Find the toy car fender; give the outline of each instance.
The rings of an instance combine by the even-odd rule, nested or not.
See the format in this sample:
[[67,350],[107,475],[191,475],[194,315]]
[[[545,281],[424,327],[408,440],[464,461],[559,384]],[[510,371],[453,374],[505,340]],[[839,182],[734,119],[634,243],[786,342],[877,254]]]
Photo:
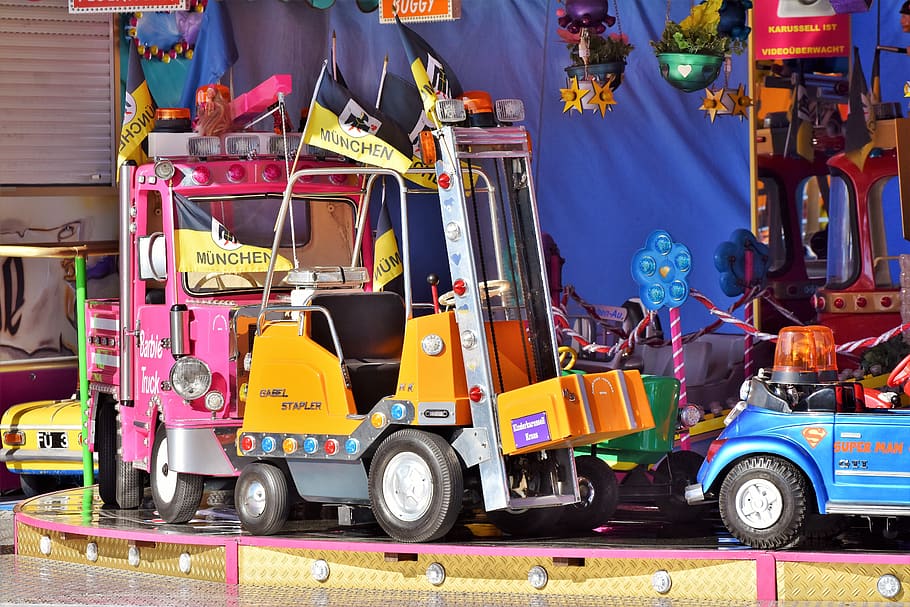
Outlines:
[[[824,481],[815,461],[802,446],[784,437],[744,437],[726,438],[721,437],[713,442],[712,447],[717,443],[722,443],[723,449],[709,448],[709,457],[702,466],[697,476],[698,484],[689,486],[686,491],[687,501],[692,504],[704,501],[706,495],[715,495],[727,472],[741,459],[748,456],[760,454],[774,455],[788,460],[803,470],[814,488],[819,512],[824,512],[824,506],[828,499]],[[711,452],[716,452],[716,457],[710,458]]]

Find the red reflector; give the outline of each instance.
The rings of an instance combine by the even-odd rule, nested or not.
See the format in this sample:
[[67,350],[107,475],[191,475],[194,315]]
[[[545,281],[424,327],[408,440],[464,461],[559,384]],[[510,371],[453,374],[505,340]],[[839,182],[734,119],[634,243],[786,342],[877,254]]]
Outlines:
[[473,402],[479,402],[483,397],[483,389],[479,386],[474,385],[469,390],[469,399]]
[[13,431],[11,432],[7,432],[3,434],[3,443],[10,446],[20,446],[25,444],[25,435],[23,432]]
[[856,304],[858,308],[863,308],[867,305],[867,301],[865,297],[859,296],[856,300]]
[[438,185],[444,189],[448,189],[451,185],[451,176],[447,173],[442,173],[438,178]]
[[466,292],[466,282],[462,279],[458,279],[453,282],[453,290],[456,295],[461,296]]
[[835,298],[833,304],[835,308],[841,309],[845,307],[845,302],[843,298],[837,297],[839,298]]
[[263,168],[262,175],[263,179],[267,181],[275,181],[281,177],[282,173],[280,167],[274,164],[268,164]]
[[892,304],[892,299],[888,296],[883,296],[880,301],[882,307],[887,308],[889,308]]
[[720,440],[715,440],[710,444],[706,453],[706,462],[711,462],[716,455],[720,449],[725,443],[727,439],[718,439]]

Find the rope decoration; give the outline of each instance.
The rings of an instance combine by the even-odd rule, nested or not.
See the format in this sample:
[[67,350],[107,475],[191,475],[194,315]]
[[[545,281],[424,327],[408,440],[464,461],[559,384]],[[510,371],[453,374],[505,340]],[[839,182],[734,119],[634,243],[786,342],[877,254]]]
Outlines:
[[[582,352],[604,354],[609,358],[622,354],[631,353],[638,343],[656,347],[668,345],[671,342],[658,338],[643,338],[644,332],[653,321],[654,312],[648,313],[628,336],[620,329],[607,325],[605,320],[597,314],[595,307],[581,298],[571,285],[566,285],[560,306],[552,306],[557,332],[561,337],[570,338],[578,344]],[[777,335],[760,331],[752,325],[734,316],[731,312],[745,304],[750,304],[759,296],[796,325],[804,324],[780,305],[770,294],[770,289],[748,291],[725,311],[720,309],[706,296],[694,288],[690,288],[690,295],[704,306],[718,320],[696,332],[688,334],[683,339],[687,343],[715,330],[724,323],[734,326],[758,340],[776,342]],[[611,347],[591,342],[572,328],[566,311],[569,297],[579,305],[592,319],[609,332],[619,337],[620,341]],[[904,323],[878,336],[847,342],[836,347],[836,353],[851,355],[863,350],[879,345],[910,329],[910,323]]]

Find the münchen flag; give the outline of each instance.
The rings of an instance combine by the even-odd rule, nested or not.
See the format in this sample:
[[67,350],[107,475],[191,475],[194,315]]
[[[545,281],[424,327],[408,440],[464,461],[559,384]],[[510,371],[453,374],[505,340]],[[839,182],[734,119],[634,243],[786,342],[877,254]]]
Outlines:
[[425,111],[431,120],[438,124],[435,114],[435,106],[437,98],[456,98],[464,92],[450,65],[421,37],[414,31],[402,23],[396,15],[396,20],[414,80],[420,93]]
[[139,165],[146,160],[141,145],[153,128],[156,108],[148,87],[136,45],[130,44],[123,122],[119,139],[117,169],[128,160],[135,160]]
[[402,265],[396,237],[394,232],[385,200],[383,199],[378,220],[374,245],[373,290],[380,291],[391,281],[402,274]]
[[421,131],[434,128],[424,110],[419,92],[413,83],[409,82],[394,74],[387,74],[383,80],[379,102],[379,109],[385,115],[397,123],[407,133],[412,146],[412,162],[411,169],[420,171],[404,175],[410,180],[424,187],[432,189],[437,188],[435,169],[422,161],[419,154],[419,139]]
[[412,163],[412,146],[407,134],[393,121],[377,110],[366,110],[369,106],[356,99],[353,94],[327,74],[325,63],[315,89],[303,136],[304,143],[334,152],[360,162],[405,173]]

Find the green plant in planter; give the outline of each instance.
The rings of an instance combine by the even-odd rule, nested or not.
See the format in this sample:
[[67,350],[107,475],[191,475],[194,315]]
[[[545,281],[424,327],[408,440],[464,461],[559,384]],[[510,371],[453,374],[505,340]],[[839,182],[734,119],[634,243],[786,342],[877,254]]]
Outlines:
[[[590,36],[588,44],[589,48],[588,65],[597,64],[619,62],[625,63],[629,54],[635,47],[630,43],[627,34],[612,33],[608,36],[594,35]],[[573,66],[584,66],[585,62],[580,55],[579,43],[571,43],[567,45]]]
[[745,49],[745,42],[718,33],[720,18],[719,12],[724,0],[708,0],[693,6],[688,16],[680,22],[667,21],[660,40],[650,41],[655,54],[679,53],[722,56],[731,53],[741,54]]

